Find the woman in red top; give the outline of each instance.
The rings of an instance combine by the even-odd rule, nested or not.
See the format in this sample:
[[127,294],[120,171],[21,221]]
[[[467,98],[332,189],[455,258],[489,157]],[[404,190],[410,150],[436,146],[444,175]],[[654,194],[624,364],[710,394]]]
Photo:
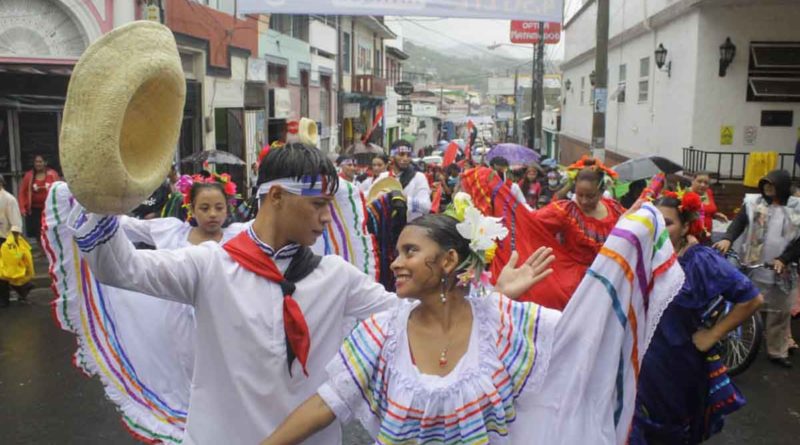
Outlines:
[[539,210],[530,211],[519,205],[510,188],[498,175],[488,168],[479,168],[465,172],[461,179],[462,190],[469,194],[477,207],[486,214],[502,218],[503,223],[509,230],[509,236],[500,243],[490,268],[493,276],[497,276],[510,259],[511,252],[517,251],[521,258],[526,258],[540,247],[552,247],[555,258],[552,275],[531,288],[520,297],[519,301],[532,301],[550,308],[562,311],[625,209],[614,200],[603,198],[605,169],[599,165],[592,165],[578,172],[575,183],[576,200],[563,200],[555,201]]
[[694,176],[691,186],[691,191],[699,195],[702,199],[701,218],[704,224],[704,233],[700,234],[700,240],[710,239],[713,227],[713,220],[716,219],[722,222],[727,222],[728,218],[723,213],[719,213],[715,202],[713,193],[710,187],[710,174],[701,171]]
[[587,167],[578,173],[575,182],[575,200],[566,199],[555,201],[534,213],[534,218],[540,222],[548,232],[555,236],[557,241],[569,251],[574,260],[585,267],[590,265],[625,210],[617,201],[603,197],[605,174],[601,168]]
[[22,180],[19,196],[19,203],[21,212],[25,218],[26,232],[28,237],[35,238],[39,244],[40,249],[38,254],[41,255],[43,251],[40,238],[41,216],[51,184],[59,180],[59,174],[53,169],[47,167],[47,163],[42,155],[35,155],[34,160],[33,169],[25,173]]
[[538,166],[529,166],[527,169],[523,178],[519,181],[519,185],[526,199],[527,204],[534,209],[538,207],[539,196],[540,196],[542,189],[542,185],[539,176],[539,171]]

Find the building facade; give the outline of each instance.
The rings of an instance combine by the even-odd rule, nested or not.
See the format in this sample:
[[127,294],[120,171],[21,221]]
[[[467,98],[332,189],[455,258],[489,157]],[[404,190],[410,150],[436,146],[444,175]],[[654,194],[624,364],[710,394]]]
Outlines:
[[337,61],[339,51],[337,27],[339,20],[335,17],[291,15],[271,15],[268,30],[259,36],[259,51],[268,62],[269,107],[269,141],[285,139],[286,121],[307,117],[316,121],[320,132],[320,148],[324,151],[335,149],[338,132],[337,94],[338,90]]
[[384,117],[388,85],[385,68],[386,60],[385,40],[396,38],[396,34],[384,23],[383,17],[372,16],[342,17],[340,22],[342,83],[341,90],[342,111],[340,120],[342,124],[341,146],[345,152],[353,152],[360,141],[371,142],[380,145],[384,143],[385,125]]
[[42,154],[50,165],[60,171],[58,152],[58,137],[67,87],[72,70],[83,51],[94,41],[114,28],[141,17],[146,5],[139,1],[83,0],[3,0],[0,4],[0,95],[0,172],[7,180],[7,188],[14,192],[24,171],[31,169],[35,155]]
[[[631,157],[655,154],[680,162],[688,161],[684,156],[687,146],[702,152],[746,153],[756,151],[794,152],[800,120],[800,38],[794,25],[800,18],[800,3],[789,0],[653,0],[646,2],[611,0],[606,129],[606,154],[611,164]],[[594,102],[591,73],[594,69],[594,41],[597,6],[595,0],[587,0],[575,11],[569,11],[565,20],[565,61],[562,65],[564,90],[560,139],[562,162],[571,162],[588,151]],[[747,156],[707,156],[709,162],[687,169],[742,170]],[[721,48],[728,39],[735,49],[732,61],[721,71]],[[662,67],[657,67],[656,52],[660,44],[667,51]]]
[[[186,79],[187,93],[178,151],[178,160],[184,160],[201,151],[214,149],[228,152],[247,162],[252,159],[247,149],[247,139],[253,141],[254,135],[263,130],[263,124],[259,127],[258,119],[245,119],[260,110],[263,123],[264,93],[266,75],[264,67],[258,70],[258,19],[254,17],[234,17],[234,1],[208,0],[199,3],[191,0],[171,0],[164,2],[165,10],[164,23],[174,32]],[[230,173],[240,190],[244,190],[247,176],[247,166],[214,165],[216,171]],[[196,163],[180,162],[180,171],[186,173],[196,172],[205,167]]]

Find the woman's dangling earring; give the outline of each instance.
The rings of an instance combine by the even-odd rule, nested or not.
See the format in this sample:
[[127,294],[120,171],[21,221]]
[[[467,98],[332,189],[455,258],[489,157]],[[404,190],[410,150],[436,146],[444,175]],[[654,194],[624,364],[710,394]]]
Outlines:
[[446,279],[444,276],[442,279],[442,287],[440,295],[440,299],[442,304],[445,304],[447,300],[445,292],[446,283]]

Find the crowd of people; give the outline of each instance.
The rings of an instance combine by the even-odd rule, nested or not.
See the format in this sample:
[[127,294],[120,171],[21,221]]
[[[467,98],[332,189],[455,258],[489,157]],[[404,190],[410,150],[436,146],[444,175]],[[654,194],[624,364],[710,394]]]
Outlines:
[[[237,222],[230,178],[211,173],[181,178],[175,173],[131,216],[89,214],[47,170],[34,170],[20,205],[23,215],[39,215],[55,281],[59,323],[79,336],[79,366],[102,379],[109,397],[123,410],[126,427],[139,439],[175,443],[341,444],[340,422],[358,420],[377,443],[571,443],[696,444],[721,430],[724,416],[742,407],[746,400],[725,373],[717,343],[766,304],[768,357],[775,364],[790,368],[792,291],[780,278],[800,256],[800,199],[791,196],[789,174],[776,170],[760,181],[758,194],[748,195],[720,241],[713,238],[714,221],[728,221],[717,209],[708,174],[697,173],[687,188],[665,184],[664,177],[631,185],[626,197],[612,195],[615,172],[591,157],[563,168],[550,161],[516,167],[500,156],[481,163],[466,155],[444,166],[420,166],[412,158],[413,146],[402,139],[364,165],[346,154],[332,162],[316,148],[294,141],[267,151],[254,170],[253,219]],[[747,278],[721,255],[734,247],[747,264],[775,263]],[[718,323],[707,327],[701,314],[721,295],[734,306]],[[163,211],[176,198],[182,213]]]

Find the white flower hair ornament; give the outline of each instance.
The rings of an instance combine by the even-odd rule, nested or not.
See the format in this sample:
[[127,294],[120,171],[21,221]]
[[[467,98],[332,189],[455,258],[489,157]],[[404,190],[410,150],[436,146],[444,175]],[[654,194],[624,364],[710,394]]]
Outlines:
[[508,234],[508,230],[502,223],[502,218],[485,216],[473,204],[468,194],[460,192],[455,195],[452,203],[444,213],[460,221],[456,227],[460,235],[470,241],[470,255],[458,268],[466,270],[459,275],[459,284],[464,285],[471,283],[489,285],[490,274],[486,271],[486,267],[494,258],[497,248],[497,241],[503,240]]

